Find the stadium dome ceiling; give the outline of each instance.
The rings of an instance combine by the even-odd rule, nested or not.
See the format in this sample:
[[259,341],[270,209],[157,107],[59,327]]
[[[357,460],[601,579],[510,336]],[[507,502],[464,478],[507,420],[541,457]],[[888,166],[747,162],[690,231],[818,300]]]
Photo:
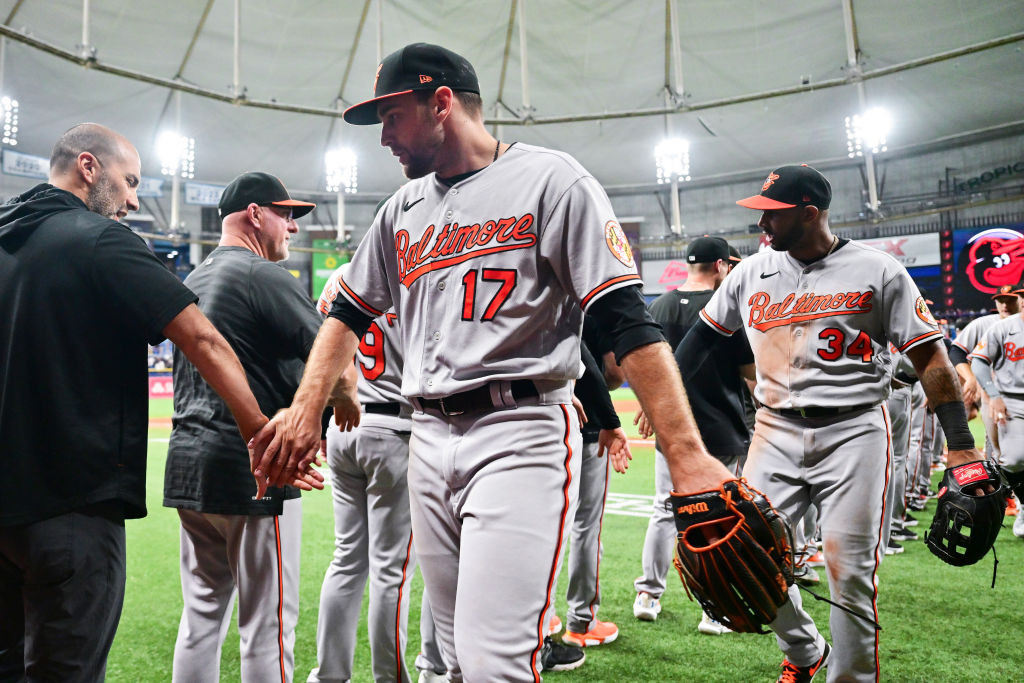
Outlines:
[[[368,97],[379,56],[414,41],[438,42],[466,56],[478,68],[488,121],[503,121],[499,137],[560,148],[573,154],[608,187],[655,184],[654,147],[668,129],[691,142],[691,174],[695,181],[767,169],[782,162],[826,163],[846,158],[845,116],[859,110],[858,72],[868,104],[887,107],[895,122],[888,142],[893,149],[957,143],[967,133],[1024,130],[1024,4],[1019,0],[898,2],[851,0],[857,62],[850,68],[845,0],[776,3],[759,0],[379,0],[300,0],[240,0],[239,79],[247,104],[234,104],[235,0],[0,0],[5,37],[2,91],[20,100],[19,150],[45,156],[61,131],[84,119],[104,123],[126,134],[140,148],[145,175],[160,175],[154,144],[158,131],[174,122],[174,103],[166,83],[178,78],[187,91],[180,98],[182,130],[196,139],[196,180],[223,183],[244,170],[263,169],[278,173],[292,189],[324,190],[323,154],[328,145],[348,144],[359,156],[359,191],[384,194],[404,182],[397,163],[379,143],[379,127],[353,127],[325,114]],[[88,7],[88,43],[93,52],[83,52],[83,6]],[[94,56],[91,66],[67,58],[83,54]],[[265,109],[267,102],[304,111]]]

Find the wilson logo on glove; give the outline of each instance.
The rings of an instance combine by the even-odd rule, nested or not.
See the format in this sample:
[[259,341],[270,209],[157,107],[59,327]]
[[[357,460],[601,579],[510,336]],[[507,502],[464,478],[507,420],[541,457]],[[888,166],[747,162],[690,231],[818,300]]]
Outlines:
[[701,502],[698,503],[690,504],[677,508],[677,514],[693,514],[697,512],[708,512],[709,510],[707,503]]

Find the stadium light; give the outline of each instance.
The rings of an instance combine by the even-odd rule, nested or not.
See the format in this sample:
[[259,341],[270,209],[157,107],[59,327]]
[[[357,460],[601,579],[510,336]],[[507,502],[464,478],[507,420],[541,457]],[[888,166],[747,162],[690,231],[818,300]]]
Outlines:
[[849,158],[862,157],[866,148],[873,154],[887,151],[887,137],[892,128],[892,118],[888,111],[879,107],[873,107],[860,114],[848,115],[845,120]]
[[357,189],[358,166],[356,154],[350,148],[342,147],[326,151],[325,156],[326,182],[328,191],[333,192],[353,194]]
[[3,128],[2,143],[12,146],[17,146],[17,136],[19,125],[19,105],[18,101],[7,96],[0,97],[0,115],[3,119]]
[[689,144],[687,140],[679,138],[668,138],[659,143],[655,149],[655,156],[657,168],[657,180],[659,184],[667,183],[680,180],[690,181],[690,167]]
[[164,131],[157,139],[157,151],[161,164],[161,173],[167,176],[191,179],[195,177],[195,142],[194,138],[182,135],[174,131]]

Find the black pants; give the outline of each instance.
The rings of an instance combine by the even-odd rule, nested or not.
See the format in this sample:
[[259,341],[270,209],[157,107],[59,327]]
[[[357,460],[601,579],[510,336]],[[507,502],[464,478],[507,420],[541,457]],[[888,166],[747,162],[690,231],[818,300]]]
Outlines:
[[125,580],[125,523],[116,510],[99,505],[25,525],[0,527],[0,681],[103,681],[105,674],[107,656],[113,640],[123,603]]

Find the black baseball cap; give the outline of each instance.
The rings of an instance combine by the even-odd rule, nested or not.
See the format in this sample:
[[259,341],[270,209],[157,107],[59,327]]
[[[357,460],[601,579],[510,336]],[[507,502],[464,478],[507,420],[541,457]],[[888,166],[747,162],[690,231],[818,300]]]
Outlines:
[[1008,285],[1004,285],[998,288],[996,293],[991,296],[993,300],[998,298],[1005,297],[1013,298],[1024,292],[1024,289],[1019,286]]
[[349,123],[359,125],[370,125],[381,123],[377,113],[377,105],[381,100],[417,91],[433,91],[442,86],[447,86],[453,90],[480,93],[479,83],[474,68],[465,58],[443,47],[425,43],[413,43],[389,55],[380,63],[375,77],[373,98],[346,109],[342,117]]
[[272,175],[261,172],[248,172],[238,176],[225,188],[218,204],[218,213],[220,218],[245,209],[252,203],[263,206],[271,205],[289,208],[292,210],[292,217],[296,219],[306,215],[314,209],[317,204],[291,199],[281,180]]
[[720,260],[730,260],[729,246],[726,240],[720,237],[715,237],[705,236],[693,240],[689,245],[686,252],[686,263],[711,263]]
[[733,246],[729,244],[729,258],[728,260],[734,262],[732,263],[737,263],[741,261],[742,257],[739,251]]
[[737,201],[738,205],[757,210],[767,210],[793,208],[799,206],[813,205],[822,211],[828,209],[832,196],[830,183],[821,173],[806,164],[779,167],[769,174],[762,187],[760,194]]

